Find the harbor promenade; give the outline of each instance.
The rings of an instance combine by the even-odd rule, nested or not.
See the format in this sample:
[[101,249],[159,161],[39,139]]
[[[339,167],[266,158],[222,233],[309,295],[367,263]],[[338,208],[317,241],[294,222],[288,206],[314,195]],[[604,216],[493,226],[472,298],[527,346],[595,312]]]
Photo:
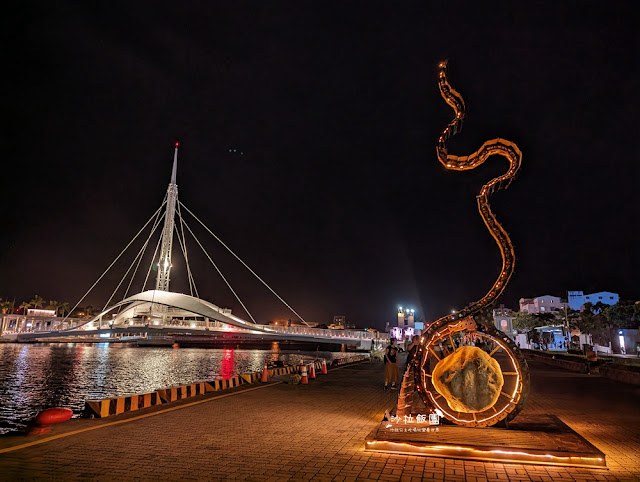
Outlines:
[[295,479],[332,480],[510,480],[535,481],[640,480],[640,388],[596,376],[578,374],[531,362],[532,392],[525,412],[529,414],[554,414],[606,454],[608,469],[588,469],[548,466],[493,463],[375,453],[364,451],[364,438],[396,402],[397,391],[382,391],[383,363],[365,362],[334,369],[305,386],[280,384],[250,386],[130,414],[98,420],[74,420],[55,426],[49,435],[0,437],[0,472],[3,480],[62,480],[81,479],[104,480],[216,480],[220,479],[277,480]]

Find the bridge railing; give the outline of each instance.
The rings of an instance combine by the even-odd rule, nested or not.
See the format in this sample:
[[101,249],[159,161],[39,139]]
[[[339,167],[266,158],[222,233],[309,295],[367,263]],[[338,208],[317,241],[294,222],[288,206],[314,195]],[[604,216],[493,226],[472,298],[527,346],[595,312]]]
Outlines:
[[372,332],[356,330],[344,330],[324,329],[298,326],[286,327],[285,326],[269,325],[264,328],[280,333],[306,335],[313,335],[328,338],[340,338],[365,339],[372,339],[385,338],[385,334],[381,334],[377,332]]

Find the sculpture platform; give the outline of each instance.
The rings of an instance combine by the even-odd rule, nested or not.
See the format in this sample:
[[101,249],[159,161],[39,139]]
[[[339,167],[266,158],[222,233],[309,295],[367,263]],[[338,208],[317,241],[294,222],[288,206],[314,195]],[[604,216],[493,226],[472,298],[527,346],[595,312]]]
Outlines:
[[492,427],[480,428],[472,428],[453,425],[429,425],[428,420],[424,423],[416,423],[417,415],[411,415],[412,422],[405,423],[405,417],[392,418],[379,424],[365,439],[365,449],[368,451],[472,460],[581,467],[600,468],[606,467],[605,455],[585,439],[555,416],[549,415],[528,416],[523,413],[509,424],[509,429]]

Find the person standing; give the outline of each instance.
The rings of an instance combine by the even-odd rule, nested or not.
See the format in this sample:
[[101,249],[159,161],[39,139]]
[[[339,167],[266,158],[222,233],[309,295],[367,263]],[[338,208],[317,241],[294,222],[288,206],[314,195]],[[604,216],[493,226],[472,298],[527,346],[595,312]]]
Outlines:
[[387,347],[385,351],[385,382],[384,389],[387,390],[388,388],[388,384],[391,383],[391,389],[397,389],[396,385],[398,378],[398,372],[397,359],[398,349],[395,343],[395,339],[392,338],[390,343]]
[[415,354],[419,345],[420,336],[415,335],[417,336],[414,336],[411,342],[408,347],[408,352],[406,360],[405,373],[409,366],[412,362],[415,356]]

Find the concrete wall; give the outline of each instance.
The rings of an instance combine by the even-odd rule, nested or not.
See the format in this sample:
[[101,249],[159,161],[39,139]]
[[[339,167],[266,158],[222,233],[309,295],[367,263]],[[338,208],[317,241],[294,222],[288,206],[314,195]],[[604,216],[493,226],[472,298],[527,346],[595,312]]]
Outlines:
[[614,380],[622,382],[636,385],[640,385],[640,372],[636,372],[628,370],[621,369],[617,367],[610,365],[605,365],[600,368],[600,374]]

